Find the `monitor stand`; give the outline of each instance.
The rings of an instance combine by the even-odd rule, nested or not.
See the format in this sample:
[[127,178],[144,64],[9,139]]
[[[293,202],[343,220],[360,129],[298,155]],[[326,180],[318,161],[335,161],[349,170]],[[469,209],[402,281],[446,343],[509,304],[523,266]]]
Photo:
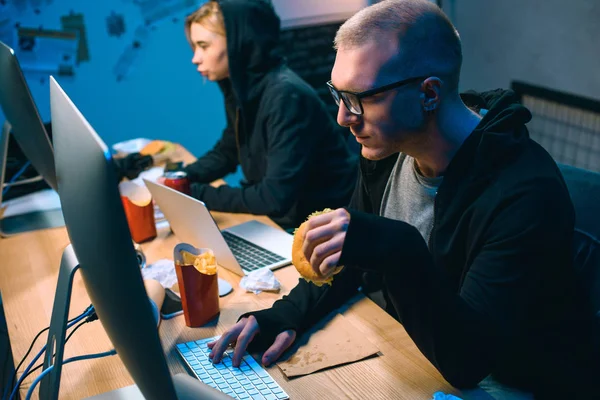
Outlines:
[[40,399],[58,399],[60,381],[68,319],[68,314],[70,306],[73,278],[75,273],[79,267],[79,263],[71,244],[69,244],[63,252],[58,276],[58,280],[55,294],[47,343],[44,359],[43,370],[47,369],[53,365],[53,370],[45,377],[40,381],[39,396]]
[[[3,217],[4,210],[0,208],[0,237],[7,237],[26,232],[50,228],[61,227],[65,225],[61,209],[55,209],[40,211],[35,211],[13,216]],[[37,182],[43,179],[41,176],[13,183],[5,183],[6,164],[8,156],[8,149],[11,126],[9,122],[5,120],[0,136],[0,207],[2,207],[2,192],[7,187],[20,185]]]

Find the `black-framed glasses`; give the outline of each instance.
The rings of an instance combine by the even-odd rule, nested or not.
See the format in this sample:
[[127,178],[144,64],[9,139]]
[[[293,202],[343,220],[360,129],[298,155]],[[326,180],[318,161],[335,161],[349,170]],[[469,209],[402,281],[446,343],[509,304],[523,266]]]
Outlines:
[[331,80],[326,83],[336,104],[339,106],[341,100],[350,112],[355,115],[363,115],[363,109],[361,99],[363,98],[371,96],[403,86],[415,82],[426,79],[429,76],[420,76],[406,79],[393,83],[358,93],[347,91],[340,91],[333,86]]

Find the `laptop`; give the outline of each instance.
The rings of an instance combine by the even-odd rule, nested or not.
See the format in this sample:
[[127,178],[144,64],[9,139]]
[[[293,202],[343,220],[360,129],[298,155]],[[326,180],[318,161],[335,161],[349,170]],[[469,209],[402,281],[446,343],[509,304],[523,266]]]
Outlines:
[[221,231],[203,202],[163,185],[148,180],[144,180],[154,200],[168,221],[174,233],[180,240],[200,248],[209,248],[213,250],[219,265],[239,275],[243,276],[254,270],[262,268],[274,269],[285,266],[291,263],[291,255],[293,236],[281,230],[253,220],[225,229]]

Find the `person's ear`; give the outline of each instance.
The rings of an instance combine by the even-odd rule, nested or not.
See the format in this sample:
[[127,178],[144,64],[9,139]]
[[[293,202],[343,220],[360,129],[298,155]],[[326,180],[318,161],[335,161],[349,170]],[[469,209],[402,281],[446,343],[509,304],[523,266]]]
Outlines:
[[439,78],[435,77],[430,77],[423,81],[421,88],[421,103],[424,111],[429,113],[434,111],[439,106],[440,98],[440,91],[442,82]]

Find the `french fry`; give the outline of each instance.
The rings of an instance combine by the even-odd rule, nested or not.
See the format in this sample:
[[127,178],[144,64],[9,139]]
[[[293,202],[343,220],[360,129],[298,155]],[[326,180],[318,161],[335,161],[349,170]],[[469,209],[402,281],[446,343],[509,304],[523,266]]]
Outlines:
[[185,265],[193,265],[200,273],[208,275],[213,275],[217,273],[217,266],[216,259],[213,252],[211,251],[203,253],[197,256],[193,254],[183,250],[182,249],[181,254]]
[[196,255],[193,254],[184,250],[183,249],[180,253],[183,259],[184,265],[194,265],[194,263],[196,259]]

